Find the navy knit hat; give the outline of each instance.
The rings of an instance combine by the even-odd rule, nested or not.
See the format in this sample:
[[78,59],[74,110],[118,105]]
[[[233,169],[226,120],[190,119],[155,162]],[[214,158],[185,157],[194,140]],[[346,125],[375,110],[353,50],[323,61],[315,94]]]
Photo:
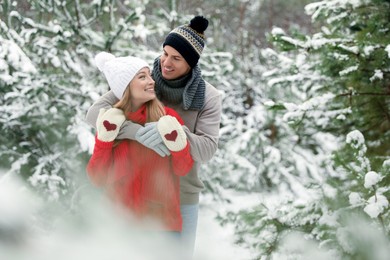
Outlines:
[[202,16],[195,16],[190,22],[190,24],[180,26],[172,30],[168,35],[163,44],[163,48],[167,45],[171,46],[179,52],[187,62],[191,68],[195,67],[199,59],[204,47],[205,43],[205,39],[204,32],[208,26],[208,20]]

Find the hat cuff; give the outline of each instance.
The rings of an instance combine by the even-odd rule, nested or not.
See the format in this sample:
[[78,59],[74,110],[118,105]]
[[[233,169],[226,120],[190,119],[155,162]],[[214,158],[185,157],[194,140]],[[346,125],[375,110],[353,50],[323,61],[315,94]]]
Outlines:
[[164,43],[163,46],[164,48],[167,44],[168,45],[172,47],[180,53],[187,62],[191,68],[195,67],[200,57],[196,51],[188,42],[188,41],[178,34],[170,33],[166,38]]

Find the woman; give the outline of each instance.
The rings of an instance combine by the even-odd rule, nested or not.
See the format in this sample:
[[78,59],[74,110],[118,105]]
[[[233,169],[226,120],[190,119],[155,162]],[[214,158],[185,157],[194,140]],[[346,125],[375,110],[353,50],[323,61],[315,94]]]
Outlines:
[[[112,91],[119,101],[111,109],[101,109],[96,122],[97,135],[93,154],[87,166],[88,175],[96,185],[105,187],[112,198],[122,203],[141,219],[152,218],[161,221],[163,230],[180,232],[182,228],[182,219],[180,213],[180,176],[186,175],[191,169],[193,165],[193,160],[190,154],[190,146],[182,127],[183,121],[174,110],[163,106],[156,96],[154,89],[155,83],[150,74],[150,68],[146,62],[136,57],[116,57],[111,54],[102,52],[95,57],[96,64],[104,74]],[[170,151],[171,156],[163,157],[135,140],[115,140],[119,132],[121,126],[125,120],[129,120],[140,125],[155,125],[159,134],[152,142],[161,140]],[[147,135],[138,138],[149,138]]]

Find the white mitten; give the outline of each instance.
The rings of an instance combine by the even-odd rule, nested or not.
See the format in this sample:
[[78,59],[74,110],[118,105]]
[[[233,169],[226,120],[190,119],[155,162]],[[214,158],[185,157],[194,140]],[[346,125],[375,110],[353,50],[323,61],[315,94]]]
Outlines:
[[168,115],[167,115],[160,118],[157,125],[157,128],[163,140],[163,141],[169,150],[177,152],[185,148],[187,144],[187,140],[186,135],[181,125],[176,118]]
[[115,108],[106,109],[102,108],[103,109],[100,109],[96,124],[97,134],[97,138],[102,141],[105,142],[110,142],[114,140],[117,136],[119,132],[121,126],[125,120],[126,119],[122,110]]

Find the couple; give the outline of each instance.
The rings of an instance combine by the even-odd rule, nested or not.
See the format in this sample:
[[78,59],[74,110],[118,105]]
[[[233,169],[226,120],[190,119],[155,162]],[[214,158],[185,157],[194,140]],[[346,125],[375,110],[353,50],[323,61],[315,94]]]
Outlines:
[[[163,44],[163,54],[155,60],[151,74],[148,64],[144,61],[135,57],[116,57],[107,53],[100,53],[95,58],[98,68],[104,73],[111,90],[96,101],[87,114],[87,122],[96,127],[97,133],[94,151],[87,168],[91,180],[98,185],[107,185],[109,193],[131,209],[138,216],[151,215],[162,221],[166,230],[179,232],[181,238],[189,256],[192,255],[195,241],[199,206],[199,193],[204,187],[198,176],[200,164],[211,159],[217,149],[221,111],[221,94],[212,86],[203,80],[200,69],[197,64],[204,47],[204,33],[209,23],[204,17],[197,16],[191,20],[190,24],[177,27],[168,34]],[[108,169],[112,170],[108,176]]]

